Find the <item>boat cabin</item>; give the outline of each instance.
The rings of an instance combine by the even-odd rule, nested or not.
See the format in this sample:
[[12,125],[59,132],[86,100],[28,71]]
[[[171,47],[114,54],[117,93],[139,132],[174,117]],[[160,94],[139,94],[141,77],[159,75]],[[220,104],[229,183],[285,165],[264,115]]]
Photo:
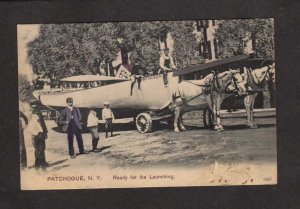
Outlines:
[[63,91],[70,91],[86,89],[99,87],[121,82],[126,81],[128,80],[126,79],[120,78],[107,76],[91,75],[78,75],[80,76],[75,76],[64,78],[59,80],[60,85],[55,88],[56,90]]

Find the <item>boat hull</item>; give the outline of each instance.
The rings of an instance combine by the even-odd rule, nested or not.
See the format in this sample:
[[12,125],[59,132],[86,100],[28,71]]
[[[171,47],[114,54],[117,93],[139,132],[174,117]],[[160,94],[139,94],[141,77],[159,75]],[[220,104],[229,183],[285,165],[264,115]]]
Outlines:
[[75,106],[82,109],[88,109],[89,107],[93,107],[97,109],[103,108],[103,103],[107,101],[115,112],[115,116],[119,118],[124,117],[133,117],[140,112],[160,110],[168,106],[172,100],[172,94],[178,83],[178,77],[173,77],[171,72],[168,75],[169,83],[168,87],[164,87],[163,79],[162,75],[158,75],[146,77],[141,81],[141,87],[139,90],[137,82],[134,84],[132,97],[130,94],[131,81],[123,81],[118,83],[92,88],[79,90],[54,92],[43,93],[39,95],[39,99],[42,104],[48,107],[59,111],[66,106],[66,100],[69,96],[73,98]]

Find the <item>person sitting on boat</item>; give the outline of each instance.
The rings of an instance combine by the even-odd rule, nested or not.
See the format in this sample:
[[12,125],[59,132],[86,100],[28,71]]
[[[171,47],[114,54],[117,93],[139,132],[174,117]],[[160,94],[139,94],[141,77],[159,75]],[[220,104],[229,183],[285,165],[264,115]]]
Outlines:
[[114,115],[110,107],[109,102],[104,102],[104,107],[102,111],[102,119],[105,120],[105,126],[106,138],[108,138],[108,132],[111,132],[111,136],[113,136],[113,123]]
[[163,75],[164,86],[167,87],[168,85],[168,78],[167,76],[168,72],[172,71],[173,69],[177,69],[174,63],[172,56],[170,56],[168,47],[167,48],[162,49],[162,51],[159,64],[160,65],[160,69],[159,73],[162,73]]
[[141,87],[141,81],[144,76],[144,70],[140,64],[140,59],[136,58],[133,62],[133,66],[131,72],[131,87],[130,94],[132,97],[132,93],[134,85],[137,81],[138,84],[138,88],[140,91]]
[[49,84],[47,83],[49,82],[45,82],[43,88],[43,90],[47,91],[51,90],[51,88]]

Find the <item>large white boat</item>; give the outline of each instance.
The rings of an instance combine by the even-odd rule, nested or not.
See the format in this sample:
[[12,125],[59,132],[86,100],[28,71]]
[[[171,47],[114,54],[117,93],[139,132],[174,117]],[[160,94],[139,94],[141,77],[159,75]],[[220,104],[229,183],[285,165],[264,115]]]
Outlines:
[[134,85],[132,95],[130,94],[131,86],[131,81],[129,80],[115,77],[92,75],[82,75],[69,77],[59,80],[61,86],[48,90],[37,91],[33,94],[38,98],[42,105],[54,110],[59,111],[66,107],[66,100],[69,96],[73,98],[75,106],[81,109],[84,123],[87,114],[88,108],[92,107],[96,109],[100,117],[104,102],[109,102],[116,118],[132,118],[137,119],[140,113],[145,113],[150,114],[168,108],[168,106],[172,100],[172,94],[178,83],[178,76],[173,77],[172,73],[168,73],[168,79],[169,83],[168,88],[164,86],[163,78],[162,74],[144,77],[141,80],[140,88],[139,90],[137,81]]

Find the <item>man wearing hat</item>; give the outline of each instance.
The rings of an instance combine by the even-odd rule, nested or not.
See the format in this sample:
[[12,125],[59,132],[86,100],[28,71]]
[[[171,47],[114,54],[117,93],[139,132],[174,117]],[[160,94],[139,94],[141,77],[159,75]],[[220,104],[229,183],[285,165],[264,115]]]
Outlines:
[[80,122],[82,118],[81,115],[80,111],[77,107],[73,106],[73,99],[69,97],[69,98],[66,99],[67,105],[67,107],[61,111],[59,119],[59,123],[62,127],[62,131],[67,132],[68,138],[68,142],[69,154],[72,160],[73,159],[77,156],[74,152],[73,139],[74,141],[74,134],[76,137],[80,154],[86,154],[88,153],[84,151],[83,141],[81,133],[82,127]]
[[166,88],[168,85],[168,78],[167,76],[168,72],[172,71],[172,69],[176,69],[176,67],[174,63],[173,59],[169,54],[169,49],[167,48],[163,48],[162,51],[159,64],[163,75],[164,85]]
[[114,119],[114,115],[109,105],[109,102],[104,102],[104,107],[102,111],[102,119],[105,120],[105,126],[106,138],[108,138],[108,132],[111,132],[111,136],[113,136],[113,127],[112,120]]
[[46,147],[45,140],[47,139],[47,135],[48,131],[44,120],[42,116],[41,112],[38,108],[37,102],[33,102],[32,104],[31,102],[32,113],[32,117],[28,125],[27,130],[28,131],[32,134],[32,143],[35,150],[35,168],[37,169],[41,168],[44,170],[46,169],[47,165],[45,157],[45,145]]

